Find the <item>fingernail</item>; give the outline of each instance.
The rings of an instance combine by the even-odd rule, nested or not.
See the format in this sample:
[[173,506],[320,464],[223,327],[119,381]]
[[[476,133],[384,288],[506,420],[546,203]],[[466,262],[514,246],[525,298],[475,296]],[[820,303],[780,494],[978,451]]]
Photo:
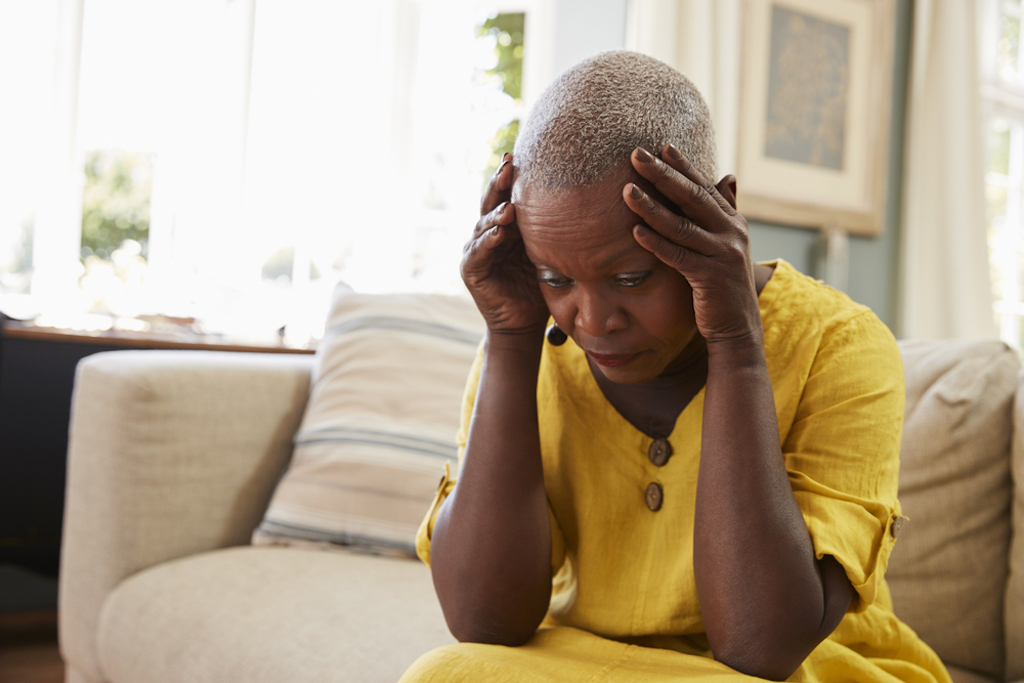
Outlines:
[[644,198],[645,194],[636,184],[632,184],[630,192],[631,197],[635,200],[641,200]]
[[670,143],[668,146],[667,144],[666,152],[671,159],[675,161],[681,161],[683,157],[679,149]]
[[641,148],[637,148],[636,154],[638,159],[643,163],[651,163],[654,161],[654,157],[648,152],[644,148],[640,147]]
[[634,229],[635,233],[638,237],[645,237],[649,233],[649,229],[645,226],[637,224]]
[[507,152],[505,153],[504,153],[502,158],[503,162],[510,160],[513,156],[509,153]]

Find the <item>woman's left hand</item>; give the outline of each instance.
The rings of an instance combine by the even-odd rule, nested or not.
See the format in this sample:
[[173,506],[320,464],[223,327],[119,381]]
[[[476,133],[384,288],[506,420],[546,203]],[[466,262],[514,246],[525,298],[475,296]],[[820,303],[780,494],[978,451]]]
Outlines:
[[691,165],[673,145],[665,145],[660,160],[641,148],[636,149],[631,157],[632,165],[640,175],[651,183],[673,206],[664,205],[634,183],[627,183],[622,191],[626,203],[646,224],[634,227],[634,235],[639,244],[684,276],[692,288],[696,325],[707,342],[748,339],[761,339],[762,333],[747,222],[736,210],[735,178],[730,175],[724,177],[716,186]]

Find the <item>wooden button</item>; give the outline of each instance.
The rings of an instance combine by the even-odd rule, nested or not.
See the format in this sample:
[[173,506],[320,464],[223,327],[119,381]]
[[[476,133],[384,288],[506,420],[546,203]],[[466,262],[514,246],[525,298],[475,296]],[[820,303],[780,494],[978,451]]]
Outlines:
[[663,491],[661,486],[657,482],[653,482],[648,485],[645,494],[645,501],[648,508],[652,511],[657,511],[661,508],[663,501]]
[[902,516],[896,518],[893,522],[891,526],[891,533],[893,538],[897,538],[901,530],[904,523],[904,519]]
[[668,461],[672,454],[672,446],[664,439],[658,438],[651,443],[648,450],[648,455],[650,460],[655,466],[660,467],[664,466]]

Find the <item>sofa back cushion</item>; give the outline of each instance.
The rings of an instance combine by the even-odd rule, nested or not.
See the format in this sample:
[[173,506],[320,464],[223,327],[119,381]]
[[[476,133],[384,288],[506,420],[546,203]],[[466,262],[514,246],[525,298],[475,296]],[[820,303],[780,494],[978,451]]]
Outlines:
[[905,366],[906,404],[902,446],[899,497],[907,520],[892,553],[887,574],[897,615],[930,644],[944,661],[1002,679],[1005,667],[1004,597],[1007,583],[1012,485],[1010,470],[1012,414],[1019,364],[1016,354],[999,341],[905,341],[900,344]]
[[291,464],[277,487],[263,521],[254,533],[253,543],[299,545],[314,543],[414,555],[414,534],[432,500],[445,462],[456,463],[456,437],[465,382],[484,330],[482,319],[472,301],[437,295],[398,294],[384,295],[358,294],[342,284],[337,288],[325,335],[318,348],[310,397],[295,443]]

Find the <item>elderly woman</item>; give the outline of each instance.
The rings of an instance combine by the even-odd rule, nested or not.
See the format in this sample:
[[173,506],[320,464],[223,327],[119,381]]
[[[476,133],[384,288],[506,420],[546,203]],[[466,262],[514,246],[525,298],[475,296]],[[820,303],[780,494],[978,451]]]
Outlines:
[[883,575],[900,511],[896,496],[903,397],[901,359],[891,334],[868,309],[800,274],[785,262],[752,263],[746,221],[736,212],[736,179],[729,175],[715,185],[714,138],[706,105],[690,81],[659,61],[629,52],[608,52],[587,60],[562,75],[543,95],[484,194],[480,220],[464,252],[463,277],[488,326],[465,396],[458,482],[446,476],[417,539],[450,629],[460,643],[426,654],[404,675],[406,681],[641,681],[786,679],[804,681],[949,681],[937,656],[894,616]]

